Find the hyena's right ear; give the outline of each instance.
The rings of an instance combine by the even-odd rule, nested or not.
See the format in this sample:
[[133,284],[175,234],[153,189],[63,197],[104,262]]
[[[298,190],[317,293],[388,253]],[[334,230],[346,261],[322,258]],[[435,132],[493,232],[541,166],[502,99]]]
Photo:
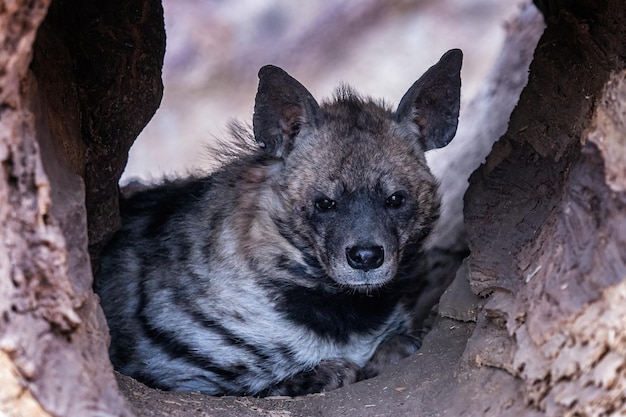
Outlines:
[[412,123],[417,126],[422,149],[426,151],[447,145],[455,135],[458,122],[460,103],[460,90],[461,84],[460,73],[463,55],[461,50],[454,49],[445,53],[437,64],[428,69],[410,88],[402,98],[396,112],[396,120],[401,123]]
[[308,124],[313,126],[317,124],[321,113],[318,104],[309,91],[300,83],[279,67],[268,65],[261,68],[259,72],[259,84],[255,102],[253,121],[253,128],[255,139],[266,152],[274,157],[281,158],[287,155],[293,147],[294,138],[299,132],[301,127]]

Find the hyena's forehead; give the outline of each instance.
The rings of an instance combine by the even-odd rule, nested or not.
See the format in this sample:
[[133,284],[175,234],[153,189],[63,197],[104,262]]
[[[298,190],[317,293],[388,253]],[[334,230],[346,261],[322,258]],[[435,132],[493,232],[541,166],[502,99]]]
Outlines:
[[363,99],[351,90],[345,88],[338,91],[334,100],[322,104],[322,116],[315,126],[303,126],[295,142],[294,152],[288,157],[291,175],[301,178],[308,177],[307,188],[320,188],[337,192],[348,192],[361,188],[380,189],[384,192],[401,187],[413,192],[425,182],[429,183],[434,181],[427,166],[423,151],[418,139],[419,132],[409,129],[397,122],[391,109],[382,102],[369,99]]
[[368,189],[372,191],[393,192],[402,189],[408,192],[414,192],[426,183],[433,183],[434,179],[427,166],[422,152],[410,144],[407,138],[398,137],[387,128],[371,132],[354,129],[341,131],[328,126],[317,131],[311,141],[312,146],[302,149],[303,154],[295,155],[293,169],[297,177],[305,176],[312,179],[306,183],[311,189],[319,189],[319,192],[331,195],[347,193],[360,189]]
[[369,155],[373,153],[378,156],[384,156],[391,159],[402,159],[404,155],[411,158],[420,160],[424,159],[424,153],[419,140],[419,128],[413,123],[402,123],[397,121],[394,113],[386,103],[369,98],[363,99],[347,87],[338,91],[334,101],[322,104],[323,114],[320,123],[317,127],[320,138],[320,145],[335,151],[340,147],[344,152],[353,153],[363,152]]
[[426,158],[414,132],[409,131],[390,118],[378,118],[367,121],[373,124],[367,129],[361,129],[358,125],[354,125],[350,128],[343,125],[337,119],[324,124],[318,132],[318,146],[320,150],[320,157],[332,164],[338,165],[345,170],[361,171],[365,174],[373,169],[379,173],[422,170],[426,168]]

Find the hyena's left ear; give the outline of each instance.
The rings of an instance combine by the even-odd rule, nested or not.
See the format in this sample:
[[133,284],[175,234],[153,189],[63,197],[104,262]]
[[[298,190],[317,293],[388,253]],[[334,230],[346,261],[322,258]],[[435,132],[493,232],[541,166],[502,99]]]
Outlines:
[[419,129],[421,142],[424,151],[442,147],[448,144],[454,136],[457,128],[460,104],[460,88],[461,84],[460,73],[463,55],[461,50],[455,48],[445,53],[438,63],[433,66],[411,86],[401,100],[396,113],[396,118],[399,123],[413,122]]
[[287,155],[293,147],[294,139],[305,124],[316,125],[321,113],[318,104],[309,91],[300,83],[279,67],[268,65],[261,68],[259,72],[259,84],[255,102],[253,121],[253,128],[255,139],[265,150],[269,154],[275,157],[281,158]]

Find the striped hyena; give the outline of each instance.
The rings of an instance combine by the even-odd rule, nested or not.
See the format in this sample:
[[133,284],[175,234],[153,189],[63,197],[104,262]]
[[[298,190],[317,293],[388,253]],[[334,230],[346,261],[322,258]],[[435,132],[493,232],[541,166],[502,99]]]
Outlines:
[[276,66],[262,67],[253,118],[253,135],[235,128],[239,150],[211,175],[172,181],[137,192],[122,201],[122,227],[104,251],[97,290],[111,330],[110,357],[116,369],[154,387],[170,390],[190,390],[219,395],[295,395],[331,389],[376,374],[383,365],[413,353],[420,345],[411,333],[412,319],[405,296],[421,286],[420,258],[424,242],[440,213],[437,183],[426,164],[424,152],[446,145],[455,135],[459,111],[461,51],[451,50],[408,89],[395,111],[379,101],[361,97],[347,86],[338,89],[333,99],[319,104],[300,83]]

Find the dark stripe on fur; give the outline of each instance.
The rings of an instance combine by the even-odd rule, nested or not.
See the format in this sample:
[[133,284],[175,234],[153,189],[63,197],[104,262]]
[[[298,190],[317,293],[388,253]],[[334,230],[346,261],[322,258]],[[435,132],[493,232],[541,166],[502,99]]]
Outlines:
[[380,289],[371,294],[348,291],[331,292],[320,286],[313,289],[289,284],[274,282],[274,286],[279,288],[277,309],[289,320],[305,326],[321,336],[331,338],[340,343],[346,343],[352,333],[366,333],[381,327],[393,310],[399,298],[399,294],[389,293],[384,289]]
[[147,298],[145,289],[141,282],[140,287],[140,298],[138,319],[146,336],[166,354],[173,359],[182,359],[198,367],[211,372],[227,380],[231,380],[235,379],[242,373],[246,372],[249,369],[243,365],[228,369],[221,368],[214,365],[214,361],[209,357],[200,355],[193,349],[178,338],[176,334],[158,327],[159,326],[151,322],[151,318],[146,314],[145,310],[147,303]]
[[204,327],[217,334],[229,344],[233,345],[233,347],[240,348],[244,350],[258,359],[255,365],[259,368],[265,370],[270,369],[263,365],[269,362],[274,355],[263,347],[247,343],[245,339],[235,334],[220,323],[203,313],[195,303],[190,303],[188,298],[183,294],[176,293],[174,299],[177,306],[188,315],[193,322],[199,323]]

